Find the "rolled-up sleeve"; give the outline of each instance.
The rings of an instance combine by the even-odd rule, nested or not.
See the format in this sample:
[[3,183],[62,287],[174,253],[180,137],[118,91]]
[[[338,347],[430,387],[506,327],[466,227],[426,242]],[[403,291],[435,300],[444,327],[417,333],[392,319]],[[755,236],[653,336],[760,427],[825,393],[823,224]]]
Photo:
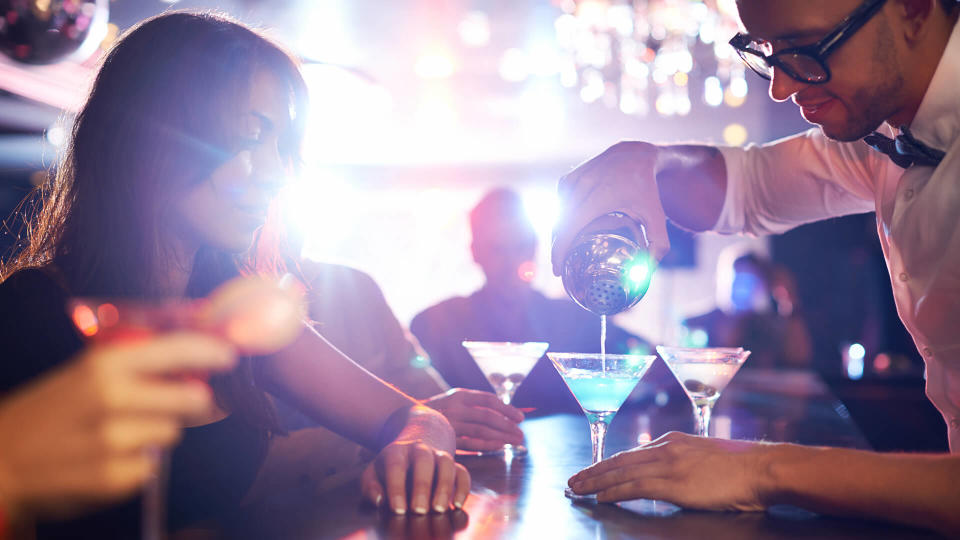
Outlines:
[[877,175],[889,173],[886,157],[872,150],[862,141],[844,143],[831,140],[824,136],[817,127],[805,132],[764,145],[751,145],[745,148],[720,147],[727,169],[727,189],[721,214],[713,230],[725,234],[763,235],[781,233],[802,224],[833,217],[875,211]]

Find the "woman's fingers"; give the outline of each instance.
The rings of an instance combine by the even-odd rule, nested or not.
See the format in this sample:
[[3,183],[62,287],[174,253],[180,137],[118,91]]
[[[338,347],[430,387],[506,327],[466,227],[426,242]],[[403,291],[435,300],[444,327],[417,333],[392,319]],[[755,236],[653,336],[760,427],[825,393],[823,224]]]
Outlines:
[[436,457],[436,479],[433,497],[432,507],[435,512],[446,512],[449,508],[451,503],[456,481],[456,474],[455,463],[452,457],[446,453],[438,453]]
[[501,449],[507,441],[502,440],[496,440],[480,439],[467,436],[461,436],[457,435],[457,448],[462,450],[477,451],[493,451]]
[[482,424],[467,422],[453,421],[452,423],[458,437],[467,437],[475,439],[498,442],[501,446],[506,443],[513,444],[523,444],[524,440],[523,433],[509,433],[497,430]]
[[520,410],[510,405],[504,403],[492,393],[473,390],[457,389],[458,395],[462,396],[463,404],[472,407],[481,407],[498,413],[513,423],[518,423],[524,420],[524,415]]
[[456,509],[461,509],[463,506],[469,494],[471,483],[470,475],[466,468],[458,462],[455,466],[455,483],[453,499],[453,504]]
[[[444,414],[454,426],[459,436],[460,432],[459,425],[471,424],[485,427],[487,431],[501,433],[500,437],[515,444],[522,444],[524,436],[517,424],[498,412],[491,409],[480,407],[453,407]],[[465,435],[478,436],[470,433],[463,433]]]
[[407,509],[406,482],[408,471],[408,445],[395,445],[387,446],[381,454],[382,474],[385,481],[387,503],[393,512],[400,514],[405,514]]
[[374,506],[379,507],[383,501],[384,492],[383,487],[379,481],[377,476],[375,464],[371,463],[364,471],[361,476],[361,490],[362,496]]
[[415,444],[411,450],[412,473],[411,480],[411,509],[418,514],[426,514],[430,510],[429,502],[434,480],[436,465],[436,457],[432,448],[421,444]]

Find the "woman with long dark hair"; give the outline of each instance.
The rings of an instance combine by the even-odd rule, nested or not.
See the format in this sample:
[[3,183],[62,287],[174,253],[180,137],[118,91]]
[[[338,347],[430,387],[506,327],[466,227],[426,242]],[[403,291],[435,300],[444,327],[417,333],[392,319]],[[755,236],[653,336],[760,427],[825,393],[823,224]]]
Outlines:
[[[24,382],[76,356],[89,353],[64,312],[68,296],[116,297],[143,300],[203,297],[225,281],[242,274],[280,275],[279,256],[271,256],[264,240],[258,241],[257,257],[245,255],[284,176],[297,168],[306,107],[306,90],[295,61],[278,46],[248,28],[215,14],[171,12],[143,22],[124,36],[105,57],[88,99],[74,122],[71,139],[52,182],[46,186],[21,251],[0,269],[0,350],[5,351],[0,371],[0,392]],[[211,379],[217,407],[204,416],[189,418],[182,444],[174,451],[170,484],[170,527],[174,529],[213,518],[238,505],[261,463],[271,435],[279,430],[268,392],[279,391],[307,414],[345,436],[381,451],[362,479],[365,496],[398,512],[427,512],[462,505],[469,489],[469,474],[452,460],[455,433],[441,414],[423,407],[357,366],[308,329],[292,344],[265,358],[241,357],[235,369]],[[115,510],[108,522],[112,537],[128,515]]]

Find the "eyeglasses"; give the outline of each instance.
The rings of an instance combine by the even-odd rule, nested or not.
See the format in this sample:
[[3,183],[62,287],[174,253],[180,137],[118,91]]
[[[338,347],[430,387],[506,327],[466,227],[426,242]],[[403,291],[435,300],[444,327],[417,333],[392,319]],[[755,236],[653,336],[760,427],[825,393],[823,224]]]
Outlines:
[[824,84],[830,80],[831,74],[825,59],[855,33],[878,12],[886,0],[868,0],[862,4],[824,37],[814,44],[789,48],[773,53],[773,45],[768,41],[756,39],[739,32],[729,42],[737,51],[742,60],[757,74],[767,80],[772,78],[774,68],[778,68],[791,77],[801,82],[812,84]]

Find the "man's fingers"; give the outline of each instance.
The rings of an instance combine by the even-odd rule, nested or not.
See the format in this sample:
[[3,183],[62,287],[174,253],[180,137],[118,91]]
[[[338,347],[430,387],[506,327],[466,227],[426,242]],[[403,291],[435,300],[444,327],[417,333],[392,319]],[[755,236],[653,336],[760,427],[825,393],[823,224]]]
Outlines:
[[582,470],[570,478],[570,484],[600,475],[610,471],[617,470],[626,466],[643,464],[655,460],[657,455],[652,452],[656,447],[648,445],[643,447],[619,453],[607,459],[601,461]]
[[571,489],[578,494],[589,494],[609,489],[625,482],[634,481],[642,482],[657,477],[662,472],[662,468],[653,463],[646,463],[637,465],[629,465],[570,482]]
[[664,500],[669,501],[670,486],[670,482],[660,478],[647,478],[643,479],[635,479],[612,486],[597,493],[597,498],[598,502],[613,502],[643,498],[647,499]]
[[412,459],[411,494],[411,509],[418,514],[427,514],[430,508],[429,502],[433,484],[436,466],[435,454],[431,448],[421,444],[417,444],[411,449]]

